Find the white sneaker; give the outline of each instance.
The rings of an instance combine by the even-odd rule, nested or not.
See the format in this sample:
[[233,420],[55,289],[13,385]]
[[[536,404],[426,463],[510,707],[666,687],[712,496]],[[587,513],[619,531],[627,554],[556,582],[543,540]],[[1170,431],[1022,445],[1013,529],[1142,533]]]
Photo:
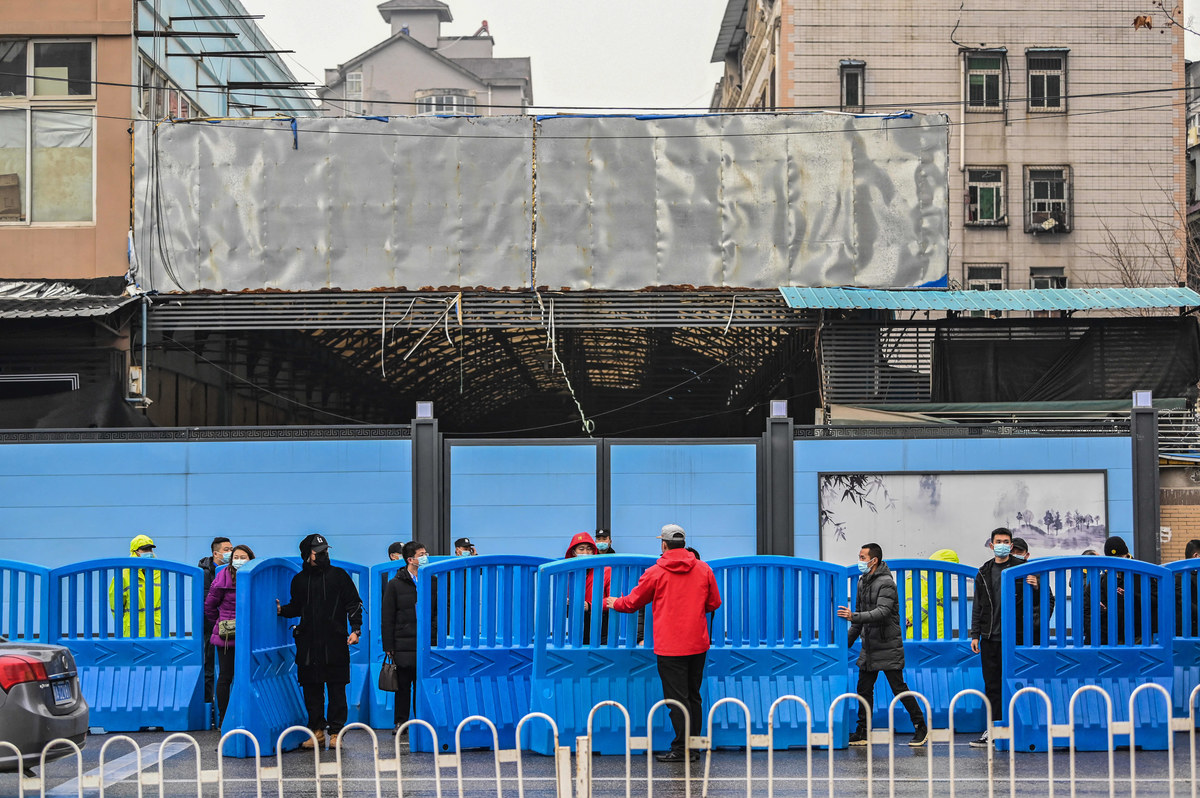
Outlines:
[[979,738],[970,742],[969,746],[973,748],[986,748],[990,745],[989,732],[985,731]]

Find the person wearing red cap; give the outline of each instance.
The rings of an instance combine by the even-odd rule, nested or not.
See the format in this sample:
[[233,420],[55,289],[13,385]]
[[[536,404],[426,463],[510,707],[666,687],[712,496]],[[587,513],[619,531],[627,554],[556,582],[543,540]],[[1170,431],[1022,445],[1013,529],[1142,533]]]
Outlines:
[[[700,692],[706,655],[710,645],[710,634],[706,615],[721,606],[721,598],[712,569],[687,550],[685,532],[678,524],[667,524],[660,533],[662,555],[653,566],[646,570],[631,593],[624,597],[606,599],[606,605],[619,612],[632,613],[652,603],[655,622],[654,646],[664,698],[674,700],[687,707],[690,728],[685,728],[683,712],[673,705],[669,710],[675,736],[669,751],[655,756],[659,762],[684,762],[687,736],[699,736],[702,730],[703,712]],[[691,760],[698,759],[698,752],[692,752]]]
[[[599,553],[598,548],[590,533],[582,532],[573,536],[564,556],[566,559],[582,556],[593,556]],[[593,568],[586,571],[585,588],[585,599],[584,603],[585,611],[583,629],[584,638],[583,643],[587,645],[590,641],[590,621],[591,599],[593,587]],[[611,577],[611,569],[605,568],[603,574],[603,598],[607,599],[610,595]],[[604,643],[607,638],[607,608],[605,608],[601,629],[601,639]]]

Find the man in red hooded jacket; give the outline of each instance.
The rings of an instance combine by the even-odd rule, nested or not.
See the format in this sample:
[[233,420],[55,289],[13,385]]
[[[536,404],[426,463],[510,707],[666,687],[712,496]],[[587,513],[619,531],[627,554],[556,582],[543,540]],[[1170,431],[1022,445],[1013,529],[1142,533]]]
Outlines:
[[[722,604],[712,569],[687,550],[684,530],[676,524],[667,524],[661,530],[662,557],[643,574],[633,591],[627,596],[606,599],[607,606],[619,612],[632,613],[652,602],[654,622],[654,646],[664,698],[673,699],[687,707],[691,730],[684,728],[683,713],[672,705],[669,715],[676,734],[670,750],[655,757],[661,762],[684,762],[686,735],[700,736],[702,727],[702,708],[700,691],[706,654],[710,646],[710,634],[706,616]],[[692,752],[692,760],[698,759],[698,752]]]

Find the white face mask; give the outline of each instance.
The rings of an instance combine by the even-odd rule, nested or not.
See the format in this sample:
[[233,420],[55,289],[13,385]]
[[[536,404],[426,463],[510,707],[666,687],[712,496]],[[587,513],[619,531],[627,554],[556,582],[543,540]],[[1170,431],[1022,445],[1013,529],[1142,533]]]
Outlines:
[[241,567],[250,560],[247,558],[233,558],[230,564],[235,570]]

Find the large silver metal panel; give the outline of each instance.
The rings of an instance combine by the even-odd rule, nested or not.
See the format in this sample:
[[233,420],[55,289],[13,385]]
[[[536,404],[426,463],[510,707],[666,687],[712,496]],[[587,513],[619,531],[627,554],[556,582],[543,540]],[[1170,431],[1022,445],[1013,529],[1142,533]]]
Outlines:
[[537,282],[544,285],[615,290],[670,285],[764,288],[783,285],[892,287],[925,285],[945,280],[948,261],[948,125],[945,116],[904,114],[889,118],[816,113],[812,114],[748,114],[674,118],[562,118],[542,120],[537,134],[538,202]]
[[530,287],[624,290],[661,286],[772,288],[784,285],[899,287],[931,284],[946,279],[948,122],[943,115],[899,115],[889,118],[817,113],[654,118],[488,118],[314,119],[210,123],[139,125],[136,132],[135,261],[146,287],[162,290],[288,290],[468,287]]
[[531,260],[533,119],[527,116],[490,119],[453,118],[353,119],[302,119],[294,132],[290,120],[152,125],[139,122],[136,138],[135,256],[149,286],[160,290],[234,290],[272,288],[295,291],[327,289],[366,290],[379,287],[528,286]]

